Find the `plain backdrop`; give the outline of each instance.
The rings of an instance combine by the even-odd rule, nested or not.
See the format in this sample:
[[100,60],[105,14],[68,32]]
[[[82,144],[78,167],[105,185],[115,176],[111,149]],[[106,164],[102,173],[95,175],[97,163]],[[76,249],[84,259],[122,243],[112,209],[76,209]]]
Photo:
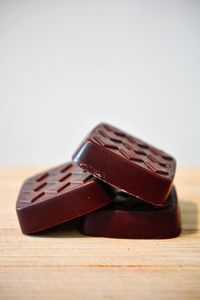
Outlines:
[[88,131],[99,122],[105,121],[123,129],[163,149],[176,157],[179,164],[200,164],[200,1],[183,0],[161,1],[142,0],[118,1],[58,1],[0,0],[0,165],[39,165],[52,166],[69,160],[74,151]]

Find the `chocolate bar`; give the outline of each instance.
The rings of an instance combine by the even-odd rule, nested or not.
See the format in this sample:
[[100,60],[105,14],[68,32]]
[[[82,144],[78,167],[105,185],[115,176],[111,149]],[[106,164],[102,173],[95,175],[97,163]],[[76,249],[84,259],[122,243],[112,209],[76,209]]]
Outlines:
[[122,238],[145,239],[151,239],[172,238],[178,236],[181,231],[181,221],[180,214],[175,187],[174,186],[166,202],[163,206],[157,207],[138,200],[137,198],[125,195],[118,192],[115,197],[113,202],[105,207],[87,215],[84,217],[81,232],[86,235],[102,237]]
[[143,141],[107,124],[102,123],[93,129],[93,130],[87,137],[73,156],[73,160],[78,166],[87,171],[99,179],[121,190],[145,201],[158,206],[163,204],[166,200],[170,192],[172,186],[175,173],[176,165],[175,159],[167,153],[152,146]]
[[73,219],[77,218],[104,206],[112,201],[111,190],[88,173],[75,165],[68,163],[60,166],[56,167],[34,176],[25,181],[22,187],[17,200],[16,209],[22,232],[26,234],[37,232]]

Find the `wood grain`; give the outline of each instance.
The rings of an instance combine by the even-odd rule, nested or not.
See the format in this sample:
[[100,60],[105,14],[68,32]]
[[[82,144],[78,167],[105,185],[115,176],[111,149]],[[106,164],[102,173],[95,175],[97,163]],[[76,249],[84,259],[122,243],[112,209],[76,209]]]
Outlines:
[[84,237],[72,228],[72,224],[59,226],[54,229],[35,236],[25,236],[20,231],[15,211],[15,203],[22,181],[27,177],[42,169],[40,168],[13,168],[1,168],[0,173],[0,284],[0,299],[108,299],[200,299],[200,233],[199,226],[200,192],[200,168],[181,168],[177,170],[176,183],[181,206],[183,229],[181,236],[175,239],[163,240],[127,240]]

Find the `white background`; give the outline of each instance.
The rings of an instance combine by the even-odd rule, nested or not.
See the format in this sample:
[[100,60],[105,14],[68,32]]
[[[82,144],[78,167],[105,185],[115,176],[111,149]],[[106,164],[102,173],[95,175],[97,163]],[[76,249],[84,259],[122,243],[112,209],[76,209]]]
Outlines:
[[52,166],[70,159],[72,154],[88,131],[99,122],[106,121],[131,133],[167,151],[176,157],[179,164],[200,164],[200,1],[140,1],[78,1],[74,0],[68,1],[32,1],[22,0],[4,1],[0,0],[0,165],[47,165]]

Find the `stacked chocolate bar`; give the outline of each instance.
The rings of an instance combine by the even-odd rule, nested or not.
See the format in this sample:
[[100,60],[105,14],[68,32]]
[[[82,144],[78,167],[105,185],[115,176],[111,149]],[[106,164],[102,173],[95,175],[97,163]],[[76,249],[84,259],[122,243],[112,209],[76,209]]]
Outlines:
[[126,238],[170,238],[178,236],[181,231],[181,220],[176,191],[173,183],[176,167],[175,159],[164,152],[108,124],[100,124],[94,128],[82,143],[72,158],[73,161],[38,174],[26,180],[23,185],[19,194],[16,206],[17,213],[22,232],[26,234],[37,232],[80,217],[80,230],[83,234],[103,237]]

